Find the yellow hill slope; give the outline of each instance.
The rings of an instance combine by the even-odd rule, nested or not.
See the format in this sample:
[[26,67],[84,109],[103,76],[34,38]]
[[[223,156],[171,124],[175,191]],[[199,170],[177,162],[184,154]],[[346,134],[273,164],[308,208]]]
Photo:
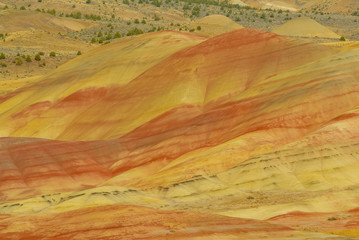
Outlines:
[[286,23],[280,26],[273,29],[272,32],[276,33],[277,34],[285,36],[298,37],[308,37],[329,38],[338,39],[340,36],[317,22],[309,18],[304,17],[300,17],[289,21]]
[[210,36],[214,36],[219,35],[223,33],[238,29],[243,28],[243,27],[232,20],[222,15],[213,14],[215,15],[210,15],[198,20],[192,24],[192,27],[195,28],[200,25],[201,29],[201,30],[197,32],[203,35]]
[[[62,131],[77,117],[81,117],[81,113],[91,107],[94,108],[100,99],[104,97],[109,92],[116,94],[114,87],[120,87],[126,84],[168,56],[182,49],[200,42],[207,38],[198,35],[176,32],[163,32],[154,34],[150,34],[128,39],[98,48],[71,61],[44,77],[35,84],[14,92],[0,100],[0,121],[4,123],[0,128],[0,136],[6,136],[12,134],[19,136],[33,136],[48,138],[57,138]],[[109,116],[113,117],[111,113],[111,106],[106,103],[104,107],[100,107],[102,111],[109,111]],[[100,119],[99,113],[93,113],[92,117],[86,119],[87,123],[93,117]],[[105,132],[99,133],[87,131],[91,135],[106,134]],[[59,118],[58,111],[63,112]],[[95,126],[100,122],[94,121]],[[129,108],[134,106],[129,104]]]
[[[98,49],[64,65],[35,85],[21,90],[0,105],[0,130],[2,136],[33,137],[67,140],[90,140],[116,138],[126,134],[149,121],[166,112],[187,104],[195,105],[195,109],[219,98],[238,94],[260,80],[314,60],[320,56],[325,56],[334,52],[331,48],[305,44],[270,33],[251,29],[240,29],[213,38],[191,48],[178,52],[152,68],[159,61],[173,52],[202,41],[203,37],[190,34],[167,32],[142,36]],[[243,54],[251,54],[251,58],[243,58]],[[290,58],[294,54],[301,59]]]

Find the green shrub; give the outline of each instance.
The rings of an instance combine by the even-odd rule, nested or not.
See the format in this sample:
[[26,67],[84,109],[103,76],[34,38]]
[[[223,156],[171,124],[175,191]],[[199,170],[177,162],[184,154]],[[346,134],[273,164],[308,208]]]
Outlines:
[[32,62],[32,60],[30,56],[28,55],[27,54],[26,61],[28,62]]
[[345,37],[343,36],[342,35],[339,39],[339,41],[346,41]]
[[104,36],[103,38],[102,36],[98,41],[99,43],[103,43],[105,40]]
[[52,51],[53,52],[50,52],[49,56],[52,57],[56,57],[56,53]]
[[16,65],[22,65],[23,63],[21,59],[22,58],[17,58],[15,62]]
[[51,10],[49,9],[45,12],[51,15],[56,16],[56,10],[54,9]]
[[201,30],[201,26],[197,26],[197,30],[201,31],[199,30]]
[[157,21],[161,20],[160,19],[160,17],[155,14],[154,16],[154,20]]
[[1,53],[0,55],[0,59],[5,59],[6,57],[4,53]]
[[40,61],[41,59],[41,58],[40,54],[36,54],[34,59],[37,61]]
[[119,38],[121,38],[121,34],[118,32],[116,32],[113,37],[114,39]]
[[82,52],[79,50],[77,53],[77,55],[82,55]]
[[129,30],[127,34],[127,36],[130,36],[142,34],[144,32],[140,29],[136,28]]
[[332,216],[328,218],[328,221],[334,221],[339,219],[339,218],[335,216]]

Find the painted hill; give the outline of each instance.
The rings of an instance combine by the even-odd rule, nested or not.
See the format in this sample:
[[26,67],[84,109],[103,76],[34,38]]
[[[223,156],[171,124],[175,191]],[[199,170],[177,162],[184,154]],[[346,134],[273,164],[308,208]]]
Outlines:
[[280,26],[273,29],[272,32],[276,33],[277,34],[285,36],[298,37],[307,37],[314,38],[312,37],[325,38],[329,38],[338,39],[341,37],[324,26],[315,21],[309,18],[304,17],[300,17],[289,21],[286,23]]
[[200,25],[201,29],[201,30],[197,32],[203,35],[210,36],[216,36],[224,33],[227,32],[238,29],[243,28],[244,27],[239,24],[238,24],[229,18],[226,17],[226,16],[214,14],[205,17],[198,20],[192,24],[192,27],[195,28]]
[[[128,39],[96,49],[62,66],[33,84],[2,96],[0,100],[0,196],[0,238],[36,238],[71,239],[91,237],[101,232],[105,239],[113,237],[152,239],[187,239],[189,232],[203,239],[218,237],[222,239],[278,239],[292,237],[299,239],[349,239],[341,236],[357,228],[355,208],[359,205],[357,198],[359,191],[357,152],[359,91],[359,48],[343,49],[287,38],[273,33],[244,28],[210,38],[179,32],[157,32]],[[299,211],[313,214],[313,229],[301,229],[303,219],[294,214]],[[346,220],[323,228],[323,215],[328,219],[333,213],[347,216]],[[92,221],[76,224],[80,216]],[[262,220],[245,220],[241,218],[249,218]]]
[[[0,132],[2,136],[27,137],[35,137],[64,140],[89,140],[108,139],[123,136],[160,115],[188,104],[195,106],[194,110],[218,99],[240,93],[261,80],[313,60],[320,56],[325,56],[334,52],[331,48],[299,43],[277,35],[249,29],[241,29],[209,40],[201,44],[175,54],[150,69],[156,63],[152,56],[159,61],[165,57],[157,54],[149,55],[146,51],[157,52],[156,45],[162,49],[161,53],[168,55],[182,48],[203,41],[204,37],[177,33],[172,37],[168,37],[172,32],[162,33],[162,35],[150,34],[135,40],[129,40],[94,51],[63,66],[34,85],[5,96],[0,105]],[[292,54],[300,56],[299,60],[291,59]],[[243,54],[251,54],[253,57],[243,59]],[[165,51],[166,45],[159,45],[166,41],[169,49]],[[217,66],[226,62],[222,69]],[[236,80],[239,74],[242,81]],[[188,43],[188,37],[193,40]],[[184,38],[184,42],[177,40]],[[151,57],[142,58],[146,55]],[[228,58],[230,52],[232,57]]]
[[[117,94],[119,89],[123,88],[128,83],[148,69],[173,53],[179,50],[203,41],[205,37],[176,32],[163,32],[159,34],[149,34],[139,38],[129,39],[114,43],[98,49],[67,63],[42,79],[35,84],[3,97],[0,117],[5,122],[10,124],[0,130],[2,136],[9,135],[12,130],[18,131],[23,127],[22,133],[18,132],[19,135],[28,136],[34,135],[49,138],[58,138],[70,140],[81,139],[105,139],[106,132],[111,135],[107,130],[90,132],[84,129],[88,137],[82,136],[80,128],[77,137],[74,135],[66,137],[65,129],[75,127],[77,121],[91,121],[96,125],[101,125],[100,121],[106,121],[114,118],[113,109],[108,108],[106,98]],[[98,106],[109,113],[102,116],[98,114],[92,116],[98,120],[91,120],[85,116],[84,111],[91,115],[91,108],[97,108]],[[31,127],[39,124],[40,115],[44,116],[39,125],[43,126],[44,133],[41,129]],[[7,121],[9,117],[13,119],[13,124]],[[86,117],[81,120],[81,116]],[[49,131],[49,127],[54,129]],[[109,119],[105,120],[107,115]],[[15,106],[11,105],[15,102]],[[122,126],[115,124],[114,126]]]

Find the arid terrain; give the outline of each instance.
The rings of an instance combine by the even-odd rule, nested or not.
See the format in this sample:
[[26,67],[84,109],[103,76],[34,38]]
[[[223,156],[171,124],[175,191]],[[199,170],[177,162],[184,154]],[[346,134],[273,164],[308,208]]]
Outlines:
[[0,239],[154,239],[357,239],[359,234],[359,3],[354,0],[339,1],[323,0],[235,0],[231,1],[143,0],[78,1],[26,0],[0,0]]

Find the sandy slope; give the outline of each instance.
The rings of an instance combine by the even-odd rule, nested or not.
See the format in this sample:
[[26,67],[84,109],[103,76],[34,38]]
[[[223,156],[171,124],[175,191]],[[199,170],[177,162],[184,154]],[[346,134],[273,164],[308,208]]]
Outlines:
[[339,39],[339,35],[333,32],[324,26],[309,18],[304,17],[300,17],[289,21],[286,23],[280,26],[276,27],[271,31],[275,33],[286,36],[299,37],[307,37],[314,38],[312,37],[325,38],[330,38]]
[[211,37],[215,36],[234,30],[239,29],[244,27],[239,24],[238,24],[229,18],[226,17],[222,15],[209,15],[192,23],[192,27],[196,29],[199,25],[202,29],[196,32],[206,36],[211,36]]

